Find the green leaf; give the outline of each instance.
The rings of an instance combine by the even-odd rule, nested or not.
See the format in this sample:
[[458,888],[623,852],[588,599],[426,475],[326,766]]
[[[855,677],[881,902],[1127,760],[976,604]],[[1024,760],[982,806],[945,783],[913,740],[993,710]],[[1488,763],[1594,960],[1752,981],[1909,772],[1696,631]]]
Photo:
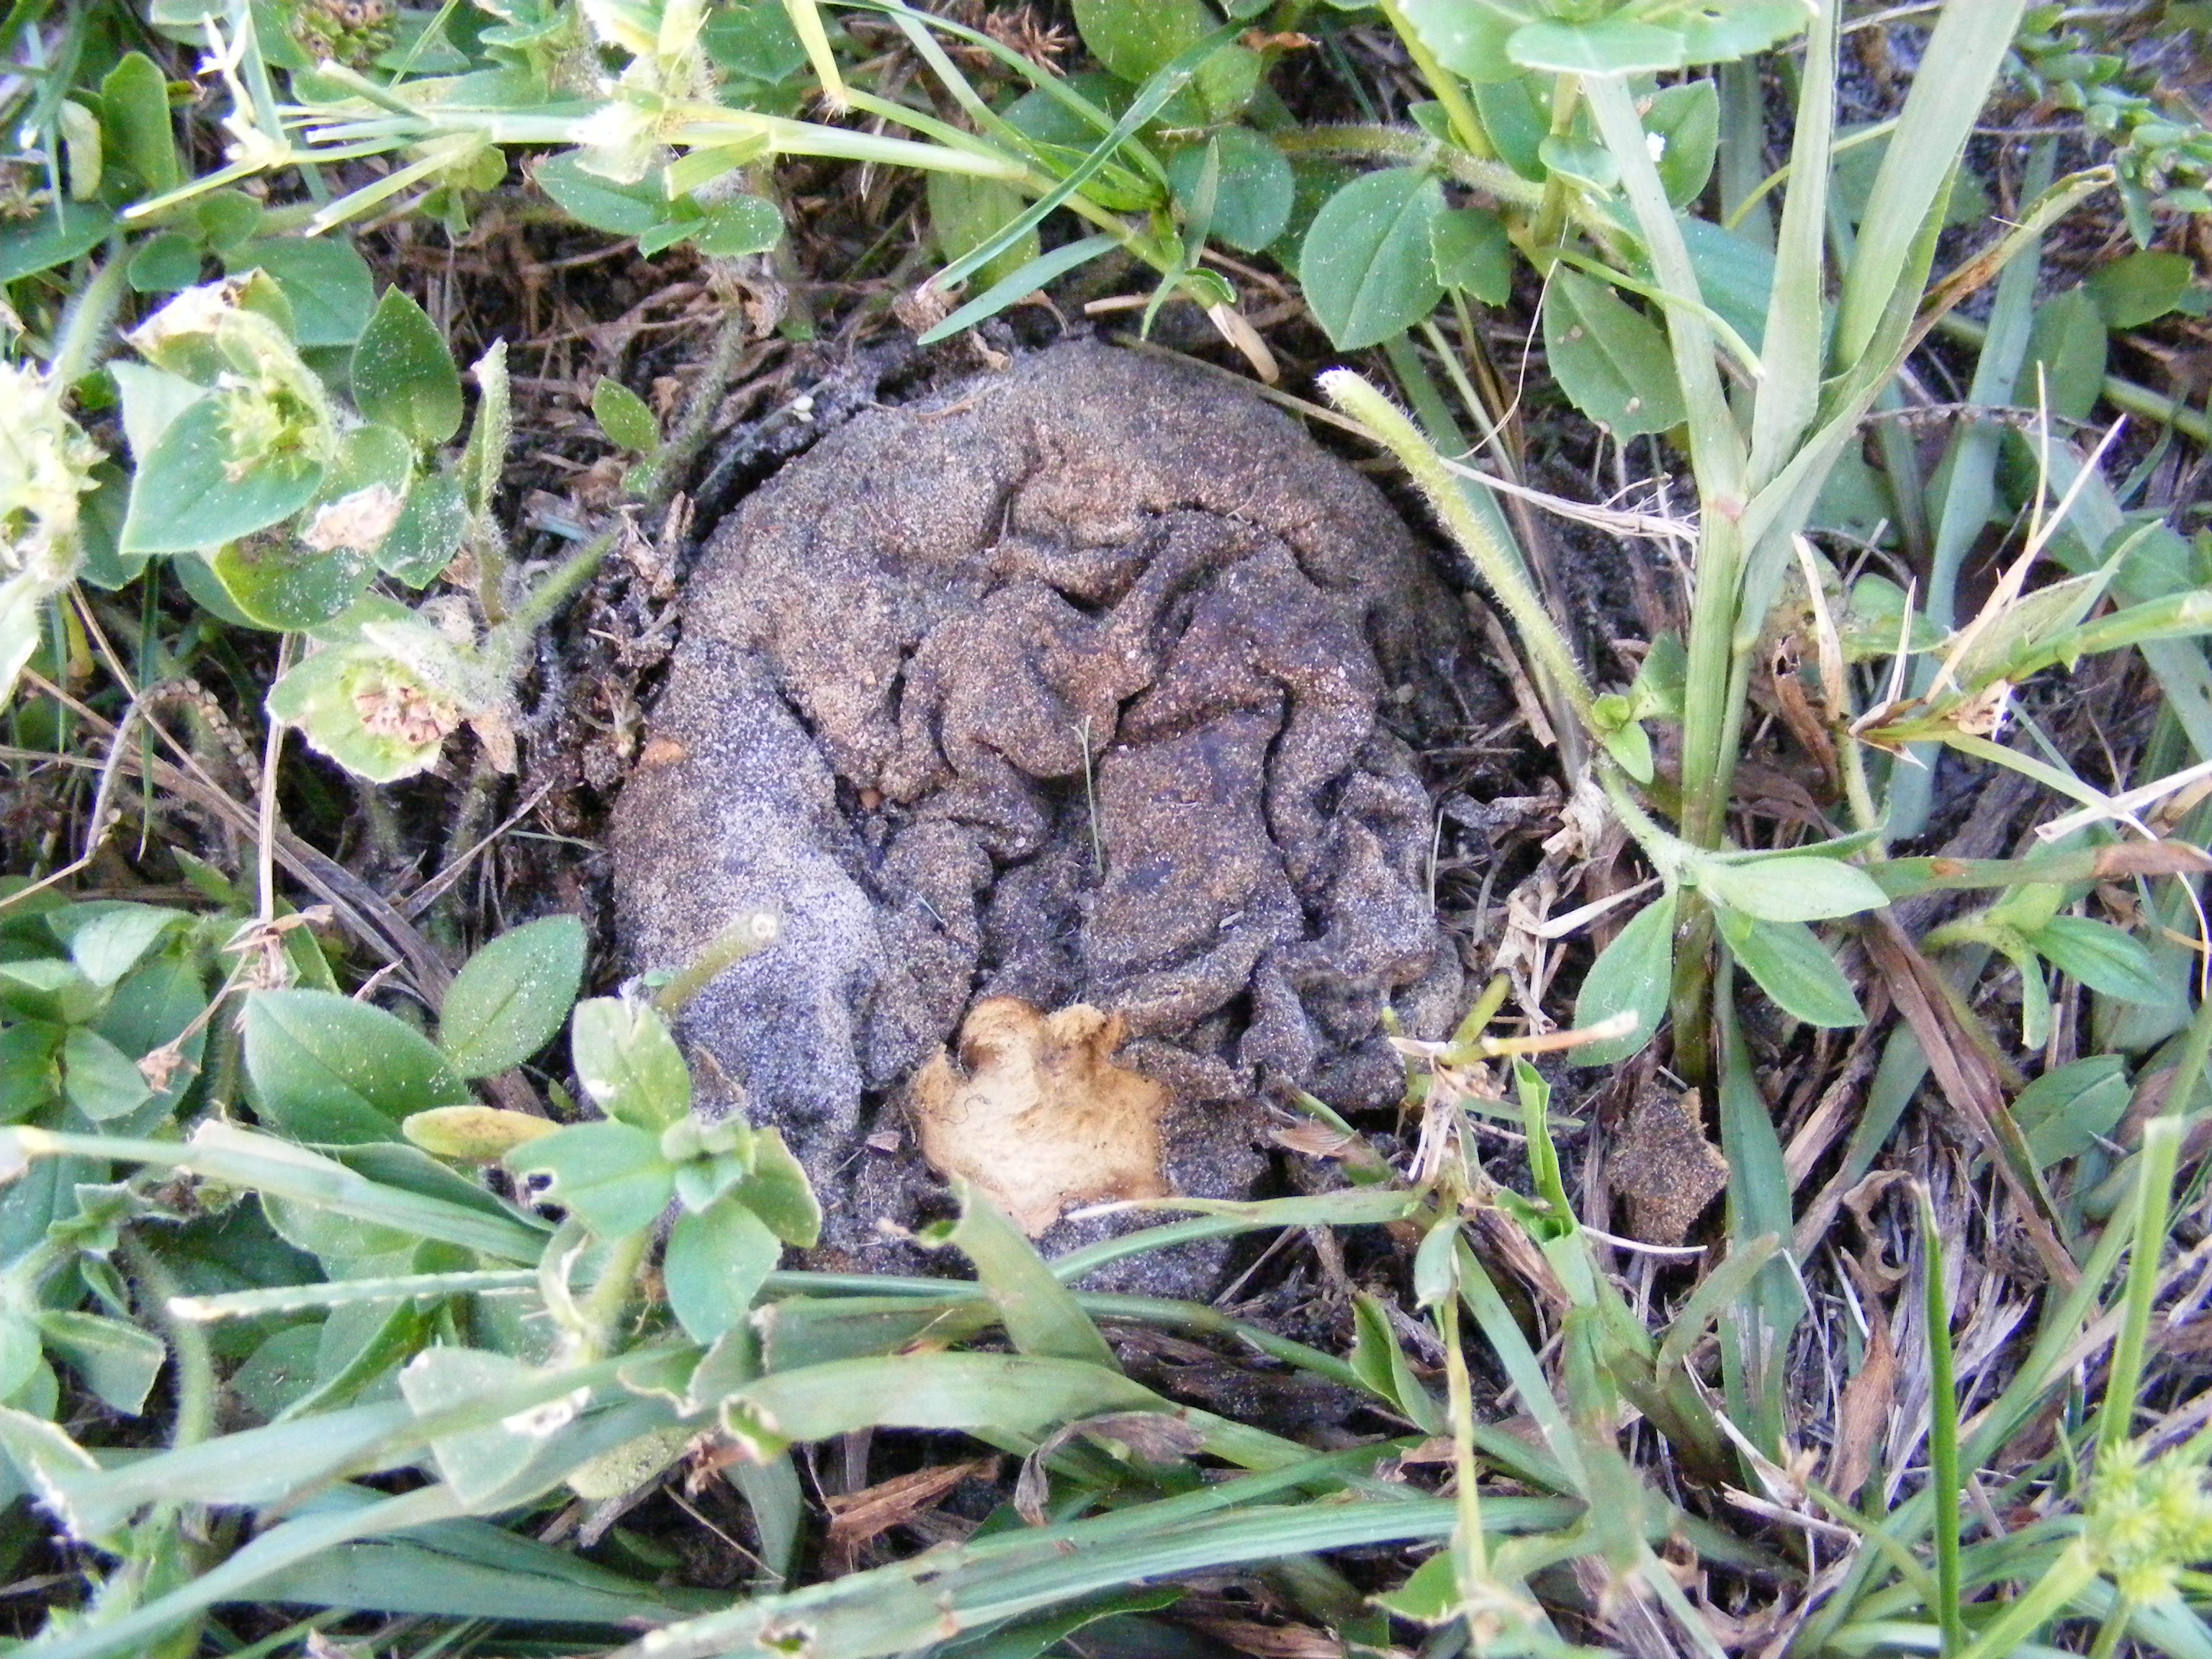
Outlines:
[[131,1417],[138,1414],[167,1358],[167,1348],[159,1338],[121,1320],[82,1312],[48,1310],[35,1316],[46,1347],[72,1367],[94,1395],[112,1410]]
[[2033,1164],[2040,1170],[2078,1156],[2114,1129],[2127,1109],[2132,1091],[2124,1058],[2108,1054],[2092,1057],[2051,1070],[2030,1084],[2012,1103],[2012,1115],[2024,1135]]
[[1708,0],[1687,0],[1687,3],[1668,9],[1663,14],[1668,26],[1681,33],[1685,42],[1685,62],[1689,64],[1708,64],[1735,61],[1766,50],[1806,29],[1809,9],[1800,0],[1725,0],[1725,3],[1710,3]]
[[97,1123],[127,1114],[151,1097],[152,1090],[134,1062],[106,1038],[84,1027],[70,1027],[59,1050],[63,1092],[71,1103]]
[[1521,67],[1556,73],[1626,75],[1680,68],[1688,59],[1688,45],[1680,33],[1613,15],[1581,25],[1550,20],[1527,24],[1513,32],[1507,42],[1508,54]]
[[2179,303],[2194,276],[2193,263],[2184,254],[2156,250],[2135,252],[2102,268],[2089,278],[2085,287],[2111,330],[2131,329],[2166,315]]
[[396,428],[425,447],[442,444],[459,430],[463,415],[463,397],[458,372],[444,338],[419,305],[397,287],[387,289],[360,337],[352,358],[351,382],[355,403],[370,420]]
[[247,241],[259,228],[265,213],[261,203],[246,191],[234,188],[215,191],[199,198],[191,206],[191,216],[210,248],[219,255]]
[[[716,258],[729,258],[763,252],[775,246],[784,235],[783,218],[774,204],[755,195],[739,194],[714,204],[689,230],[689,238],[701,252]],[[945,175],[932,173],[932,180]]]
[[370,554],[350,547],[320,554],[294,544],[256,542],[231,543],[216,551],[210,567],[240,613],[255,625],[276,630],[301,630],[315,627],[344,612],[365,591],[377,568]]
[[165,73],[146,53],[134,51],[125,55],[100,82],[100,122],[106,148],[137,179],[141,199],[163,195],[177,188],[182,179]]
[[1580,1066],[1616,1065],[1641,1051],[1656,1033],[1666,1015],[1670,994],[1677,896],[1671,889],[1633,915],[1592,964],[1576,999],[1574,1024],[1583,1028],[1627,1010],[1638,1016],[1637,1029],[1626,1036],[1602,1041],[1569,1051],[1570,1061]]
[[1355,1340],[1349,1362],[1364,1385],[1428,1434],[1449,1433],[1449,1425],[1443,1411],[1413,1370],[1380,1299],[1362,1291],[1355,1295]]
[[1487,5],[1464,0],[1402,0],[1401,9],[1422,44],[1446,67],[1480,87],[1516,80],[1522,71],[1508,53],[1507,43],[1517,25],[1514,19]]
[[333,238],[293,238],[251,240],[224,253],[226,270],[234,274],[259,267],[281,286],[293,310],[295,343],[302,347],[350,346],[359,340],[369,322],[375,301],[374,280],[367,263],[349,242]]
[[[949,264],[989,244],[1024,211],[1028,201],[1006,181],[933,171],[927,177],[926,191],[930,233],[940,258]],[[981,266],[976,275],[987,288],[1014,276],[1037,258],[1042,246],[1036,228],[1032,227]]]
[[847,1360],[779,1372],[745,1384],[725,1404],[741,1406],[751,1419],[786,1442],[816,1441],[871,1426],[953,1429],[988,1428],[1000,1433],[1030,1434],[1109,1411],[1162,1409],[1160,1396],[1112,1370],[1080,1362],[1006,1354],[939,1352]]
[[1502,220],[1490,210],[1472,207],[1444,210],[1437,214],[1431,225],[1432,258],[1439,281],[1447,288],[1462,290],[1490,305],[1504,305],[1510,296],[1513,255]]
[[1717,912],[1722,933],[1735,958],[1780,1008],[1809,1024],[1831,1029],[1853,1027],[1864,1024],[1864,1015],[1850,985],[1817,937],[1802,922],[1759,920],[1734,911]]
[[1706,78],[1659,89],[1642,113],[1645,131],[1662,139],[1663,146],[1656,163],[1671,204],[1679,210],[1686,208],[1702,194],[1713,170],[1717,154],[1719,133],[1719,100],[1717,85]]
[[1116,249],[1115,239],[1103,234],[1079,240],[1044,253],[1013,274],[996,283],[918,337],[918,343],[929,344],[951,337],[989,318],[1075,267]]
[[507,1155],[507,1167],[520,1174],[547,1174],[553,1178],[551,1197],[604,1239],[621,1237],[648,1227],[665,1209],[674,1195],[675,1168],[662,1157],[658,1136],[625,1122],[593,1121],[569,1126],[550,1136],[526,1143]]
[[655,184],[619,185],[584,170],[575,152],[567,152],[538,163],[533,175],[540,188],[560,207],[579,223],[619,236],[637,237],[652,229],[665,218],[667,204]]
[[191,552],[210,550],[282,521],[313,501],[325,476],[322,465],[299,457],[258,460],[234,453],[221,393],[202,397],[171,420],[142,463],[134,481],[120,545],[128,553]]
[[2075,421],[2087,419],[2100,396],[2109,348],[2103,316],[2087,294],[2077,287],[2038,307],[2031,331],[2027,361],[2022,368],[2016,394],[2019,402],[2033,408],[2044,398],[2052,416]]
[[735,1195],[783,1241],[809,1249],[819,1241],[823,1214],[818,1200],[802,1166],[788,1148],[779,1129],[772,1127],[754,1131],[752,1170],[735,1190]]
[[2117,927],[2086,918],[2059,915],[2026,935],[2036,951],[2058,968],[2092,989],[2124,1001],[2154,1003],[2166,1000],[2169,993],[2151,956],[2142,942]]
[[597,998],[576,1006],[571,1024],[572,1054],[578,1079],[606,1115],[656,1134],[690,1113],[693,1097],[688,1070],[662,1016],[647,1002],[628,998]]
[[998,1311],[1009,1338],[1019,1352],[1084,1362],[1116,1370],[1121,1369],[1109,1346],[1069,1289],[1053,1275],[1030,1242],[964,1179],[954,1182],[961,1215],[951,1230],[925,1235],[925,1243],[950,1242],[969,1256]]
[[594,388],[592,401],[592,412],[604,434],[617,446],[647,456],[659,450],[662,440],[657,420],[646,401],[613,379],[602,376]]
[[1549,131],[1548,88],[1551,79],[1526,72],[1509,64],[1511,74],[1493,82],[1475,84],[1472,90],[1478,113],[1503,159],[1523,178],[1540,182],[1547,178],[1540,149]]
[[586,940],[581,921],[571,915],[543,919],[510,930],[477,950],[455,976],[441,1010],[440,1044],[456,1071],[465,1078],[485,1076],[522,1063],[554,1037],[576,998],[585,966]]
[[744,1320],[765,1279],[781,1258],[781,1242],[735,1197],[725,1196],[699,1212],[680,1215],[671,1231],[662,1268],[668,1304],[687,1334],[700,1343],[710,1343]]
[[1183,52],[1200,42],[1215,26],[1215,20],[1200,0],[1074,0],[1074,20],[1085,46],[1098,62],[1122,81],[1140,84]]
[[467,508],[459,484],[449,473],[436,471],[417,478],[409,493],[399,519],[375,551],[376,564],[386,574],[419,590],[447,568],[459,548],[467,526]]
[[52,202],[33,217],[13,222],[0,222],[0,285],[68,263],[104,241],[114,222],[114,215],[95,203]]
[[125,276],[134,293],[172,293],[198,283],[204,258],[199,243],[174,231],[158,234],[140,244],[131,255]]
[[1563,267],[1553,277],[1543,318],[1547,361],[1559,386],[1581,411],[1622,438],[1667,430],[1686,418],[1668,346],[1660,329],[1601,283]]
[[1696,882],[1716,902],[1759,919],[1777,921],[1806,921],[1844,916],[1887,905],[1887,895],[1866,872],[1838,860],[1809,855],[1790,854],[1732,861],[1707,858],[1694,865]]
[[1298,271],[1310,307],[1337,349],[1347,350],[1377,343],[1427,316],[1443,292],[1431,245],[1431,222],[1443,209],[1443,191],[1434,178],[1415,168],[1395,167],[1363,175],[1343,186],[1322,207],[1307,232],[1300,254]]
[[431,1043],[397,1018],[369,1005],[319,990],[256,992],[248,998],[240,1018],[245,1059],[257,1109],[266,1121],[295,1139],[310,1143],[345,1144],[397,1139],[400,1121],[414,1111],[440,1105],[469,1103],[469,1090]]
[[165,934],[191,921],[185,912],[131,902],[76,904],[48,917],[48,926],[68,948],[72,961],[94,984],[112,985],[122,980]]
[[1171,187],[1188,216],[1191,212],[1209,147],[1218,155],[1218,168],[1209,234],[1212,239],[1247,252],[1258,252],[1282,236],[1288,224],[1295,194],[1295,176],[1281,150],[1267,137],[1243,127],[1230,127],[1212,135],[1206,144],[1184,147],[1170,158],[1167,169]]

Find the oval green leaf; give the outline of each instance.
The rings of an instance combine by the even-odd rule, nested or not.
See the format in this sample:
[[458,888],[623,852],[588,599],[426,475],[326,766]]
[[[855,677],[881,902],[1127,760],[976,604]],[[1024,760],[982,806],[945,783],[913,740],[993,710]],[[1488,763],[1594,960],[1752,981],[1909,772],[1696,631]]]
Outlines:
[[1686,418],[1668,346],[1661,329],[1600,283],[1563,268],[1554,276],[1543,314],[1547,360],[1555,380],[1578,410],[1622,438],[1667,430]]
[[1632,917],[1595,961],[1582,985],[1575,1006],[1575,1025],[1584,1028],[1626,1011],[1638,1015],[1637,1029],[1625,1036],[1605,1040],[1569,1051],[1568,1058],[1577,1066],[1615,1065],[1641,1051],[1656,1033],[1666,1015],[1671,988],[1677,896],[1669,890]]
[[436,1048],[410,1027],[382,1009],[327,992],[296,990],[257,992],[249,997],[240,1019],[245,1059],[257,1109],[265,1121],[297,1141],[323,1144],[350,1144],[398,1139],[400,1121],[413,1112],[436,1106],[471,1103],[470,1091]]
[[680,1216],[671,1231],[662,1269],[669,1307],[689,1335],[700,1343],[711,1343],[744,1318],[766,1278],[779,1261],[783,1244],[762,1221],[734,1197],[724,1196],[700,1212]]
[[351,383],[356,404],[370,420],[395,428],[425,447],[444,443],[458,431],[463,416],[463,398],[458,371],[442,336],[418,304],[397,287],[387,289],[360,337],[352,358]]
[[320,465],[295,459],[258,463],[234,455],[219,397],[211,394],[190,405],[169,422],[143,461],[134,481],[120,544],[125,553],[191,552],[210,550],[278,523],[313,501],[325,473]]
[[1782,1010],[1810,1024],[1832,1030],[1863,1024],[1864,1016],[1850,984],[1816,936],[1802,922],[1765,921],[1722,911],[1721,931],[1737,962]]
[[1717,903],[1762,921],[1807,921],[1844,916],[1887,905],[1887,894],[1866,872],[1838,860],[1811,855],[1786,855],[1730,862],[1716,859],[1700,860],[1695,867],[1697,883]]
[[1355,179],[1338,191],[1318,211],[1302,245],[1298,270],[1309,304],[1336,348],[1346,350],[1376,344],[1428,315],[1443,293],[1431,246],[1431,222],[1444,209],[1441,188],[1433,178],[1416,168],[1388,168]]
[[522,1063],[554,1037],[578,994],[585,964],[586,940],[581,922],[573,915],[559,915],[526,924],[499,936],[477,951],[459,971],[445,997],[441,1014],[440,1044],[456,1071],[465,1078],[488,1075]]

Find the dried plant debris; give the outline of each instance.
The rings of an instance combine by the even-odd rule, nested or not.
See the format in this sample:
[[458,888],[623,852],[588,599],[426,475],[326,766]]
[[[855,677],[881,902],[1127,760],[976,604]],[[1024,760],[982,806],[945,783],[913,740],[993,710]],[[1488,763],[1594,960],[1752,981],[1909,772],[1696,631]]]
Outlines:
[[[1468,684],[1453,600],[1381,494],[1277,412],[1200,368],[1083,343],[1041,352],[915,405],[863,412],[745,501],[717,533],[686,594],[683,645],[612,827],[621,925],[636,967],[670,969],[690,959],[733,915],[766,905],[783,917],[784,943],[717,977],[683,1020],[712,1111],[744,1090],[757,1120],[782,1126],[837,1207],[868,1117],[996,998],[1114,1024],[1127,1042],[1063,1030],[1100,1075],[1125,1071],[1163,1091],[1161,1167],[1182,1190],[1234,1191],[1255,1170],[1256,1092],[1278,1079],[1350,1108],[1395,1102],[1402,1076],[1382,1032],[1388,1007],[1416,1035],[1449,1028],[1462,971],[1430,898],[1431,810],[1408,744],[1446,732]],[[1083,1194],[1073,1188],[1016,1204],[1031,1224]],[[964,1097],[943,1059],[923,1098]]]

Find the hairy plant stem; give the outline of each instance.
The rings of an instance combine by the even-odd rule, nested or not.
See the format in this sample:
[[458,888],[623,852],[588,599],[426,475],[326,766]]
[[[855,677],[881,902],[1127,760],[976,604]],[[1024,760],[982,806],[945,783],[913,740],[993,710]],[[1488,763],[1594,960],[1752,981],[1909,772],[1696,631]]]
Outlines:
[[609,1242],[600,1274],[578,1309],[583,1322],[583,1337],[586,1358],[593,1361],[611,1354],[617,1346],[620,1327],[630,1304],[653,1234],[649,1227]]
[[68,307],[59,328],[47,368],[50,381],[56,386],[66,386],[91,371],[99,362],[124,289],[127,264],[120,236],[111,238],[105,261]]
[[1467,499],[1456,480],[1415,425],[1391,400],[1350,370],[1333,370],[1322,377],[1322,390],[1335,405],[1368,428],[1372,435],[1395,454],[1506,610],[1525,648],[1556,686],[1583,727],[1594,739],[1601,737],[1592,714],[1593,693],[1567,641],[1547,610],[1520,561]]

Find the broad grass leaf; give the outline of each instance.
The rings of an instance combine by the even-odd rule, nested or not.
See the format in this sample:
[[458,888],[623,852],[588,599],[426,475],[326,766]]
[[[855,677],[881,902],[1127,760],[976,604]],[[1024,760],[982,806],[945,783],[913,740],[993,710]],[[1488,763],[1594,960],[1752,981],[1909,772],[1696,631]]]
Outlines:
[[1069,1289],[1052,1274],[1031,1243],[972,1185],[963,1179],[955,1183],[961,1210],[957,1222],[941,1237],[969,1256],[1018,1352],[1085,1362],[1117,1370],[1121,1368],[1109,1346]]
[[[1260,252],[1281,236],[1288,225],[1295,193],[1295,179],[1290,163],[1277,146],[1261,134],[1236,126],[1216,132],[1209,141],[1219,157],[1210,230],[1211,238],[1247,252]],[[1206,155],[1207,145],[1194,145],[1179,150],[1169,159],[1168,172],[1173,191],[1188,213],[1191,210]]]
[[1723,911],[1720,914],[1721,931],[1737,962],[1780,1008],[1807,1024],[1832,1030],[1863,1024],[1865,1016],[1850,986],[1825,946],[1803,922],[1762,920]]
[[2014,1101],[2011,1109],[2036,1168],[2044,1169],[2080,1155],[2118,1125],[2133,1093],[2124,1058],[2104,1054],[2051,1070],[2031,1083]]
[[1435,215],[1431,226],[1431,252],[1438,279],[1446,288],[1460,289],[1491,305],[1504,305],[1510,297],[1513,267],[1511,248],[1502,220],[1488,209],[1473,207],[1444,210]]
[[1425,317],[1443,296],[1431,243],[1431,222],[1444,204],[1437,179],[1415,168],[1397,167],[1368,173],[1345,185],[1322,207],[1305,234],[1298,270],[1309,304],[1337,349],[1347,350],[1376,344]]
[[302,347],[351,346],[361,337],[375,307],[374,283],[368,264],[348,241],[330,237],[304,238],[268,238],[247,242],[225,253],[225,266],[233,275],[258,267],[268,273],[282,289],[292,308],[294,343]]
[[112,1410],[131,1417],[138,1414],[167,1358],[167,1346],[159,1338],[125,1321],[83,1312],[49,1310],[37,1315],[37,1323],[46,1350],[69,1364],[98,1398]]
[[1879,884],[1863,870],[1834,859],[1809,855],[1787,855],[1735,861],[1701,860],[1696,866],[1696,882],[1718,903],[1762,921],[1804,921],[1836,918],[1886,906],[1889,899]]
[[2148,951],[2140,941],[2118,927],[2088,919],[2060,915],[2027,935],[2037,951],[2057,967],[2092,989],[2127,1002],[2158,1002],[2167,997],[2168,990]]
[[2085,290],[2071,289],[2038,307],[2030,336],[2027,356],[2018,383],[2017,401],[2033,407],[2041,396],[2052,415],[2075,421],[2087,419],[2100,396],[2109,350],[2104,317]]
[[402,1118],[424,1108],[470,1103],[469,1091],[442,1055],[414,1030],[386,1011],[325,991],[295,990],[254,992],[241,1015],[245,1060],[258,1110],[267,1122],[298,1141],[342,1144],[396,1139]]
[[1041,255],[1010,276],[993,284],[918,337],[918,343],[929,344],[982,322],[1078,266],[1115,250],[1117,245],[1113,238],[1103,234],[1064,245]]
[[561,915],[528,923],[499,936],[475,952],[455,976],[441,1006],[438,1042],[454,1067],[464,1078],[484,1076],[520,1064],[553,1039],[574,1001],[582,980],[586,945],[583,928],[576,916]]
[[663,1267],[668,1304],[686,1333],[699,1343],[711,1343],[744,1318],[756,1295],[780,1258],[782,1243],[738,1199],[726,1195],[701,1212],[679,1216],[670,1233]]
[[1547,356],[1553,375],[1577,409],[1621,438],[1667,430],[1686,418],[1668,346],[1661,329],[1603,285],[1579,273],[1561,269],[1553,278],[1544,315]]
[[2131,329],[2166,315],[2180,301],[2194,275],[2193,263],[2184,254],[2157,250],[2140,250],[2103,267],[2089,278],[2085,287],[2111,330]]
[[1442,1434],[1449,1432],[1445,1413],[1413,1370],[1379,1298],[1364,1292],[1355,1295],[1355,1339],[1349,1363],[1364,1386],[1411,1420],[1426,1434]]
[[609,377],[602,376],[594,387],[592,400],[592,413],[605,436],[618,447],[648,455],[658,450],[661,441],[659,422],[649,405],[634,392]]
[[655,227],[665,216],[666,204],[656,185],[621,185],[583,168],[574,151],[557,155],[538,164],[532,176],[549,198],[580,224],[619,236],[637,237]]
[[688,1070],[663,1018],[648,1004],[624,998],[596,998],[576,1006],[571,1022],[572,1055],[579,1080],[592,1099],[610,1117],[657,1133],[690,1112],[693,1095]]
[[208,550],[279,522],[311,503],[321,486],[325,469],[316,462],[296,457],[258,459],[234,454],[220,397],[210,394],[190,404],[168,422],[142,462],[133,483],[120,545],[125,553],[194,552]]
[[386,290],[360,337],[352,360],[351,384],[355,403],[371,421],[393,427],[425,447],[445,443],[460,428],[464,408],[459,376],[444,338],[417,302],[395,286]]
[[1104,1367],[1062,1359],[990,1353],[925,1352],[841,1361],[773,1374],[744,1385],[725,1404],[737,1404],[787,1442],[818,1441],[869,1426],[977,1430],[1028,1435],[1106,1412],[1164,1408],[1166,1403],[1149,1389]]
[[1638,1014],[1638,1029],[1626,1036],[1595,1042],[1568,1052],[1570,1061],[1581,1066],[1615,1065],[1636,1054],[1652,1040],[1666,1014],[1671,987],[1677,896],[1668,890],[1632,917],[1593,963],[1577,994],[1574,1018],[1577,1027],[1586,1027],[1625,1011]]
[[675,1168],[662,1157],[656,1136],[630,1124],[612,1121],[574,1124],[509,1152],[507,1165],[518,1173],[550,1175],[554,1182],[550,1196],[603,1238],[622,1237],[651,1225],[674,1197]]

